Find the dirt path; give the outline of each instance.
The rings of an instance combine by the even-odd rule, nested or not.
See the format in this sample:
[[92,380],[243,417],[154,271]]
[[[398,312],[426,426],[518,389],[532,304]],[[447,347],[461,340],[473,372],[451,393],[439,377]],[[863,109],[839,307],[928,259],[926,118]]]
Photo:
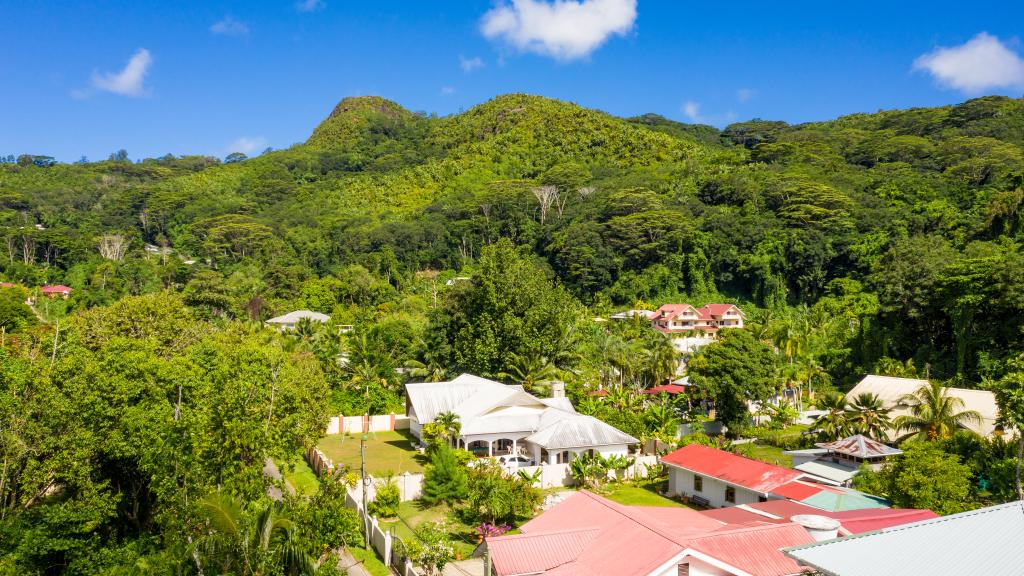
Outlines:
[[350,576],[371,576],[370,572],[365,568],[361,562],[355,559],[347,549],[342,549],[339,554],[339,560],[337,566],[340,570]]

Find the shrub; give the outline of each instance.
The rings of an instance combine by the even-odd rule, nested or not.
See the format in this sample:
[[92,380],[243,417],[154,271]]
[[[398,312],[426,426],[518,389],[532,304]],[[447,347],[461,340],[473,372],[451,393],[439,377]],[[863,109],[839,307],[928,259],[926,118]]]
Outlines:
[[390,518],[397,516],[400,502],[400,492],[398,487],[394,480],[389,475],[377,488],[374,499],[368,505],[368,512],[379,517]]
[[429,504],[433,504],[441,502],[452,504],[466,497],[468,486],[468,476],[466,467],[459,463],[453,450],[445,444],[440,444],[431,456],[431,463],[426,467],[422,499]]

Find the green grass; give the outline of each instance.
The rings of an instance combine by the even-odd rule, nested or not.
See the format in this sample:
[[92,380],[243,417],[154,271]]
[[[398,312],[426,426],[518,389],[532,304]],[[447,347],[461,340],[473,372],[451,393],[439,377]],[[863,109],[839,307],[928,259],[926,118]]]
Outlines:
[[315,473],[309,466],[303,456],[297,456],[292,463],[294,468],[290,469],[279,464],[279,467],[285,480],[294,488],[299,496],[311,497],[317,494],[320,487],[320,483],[319,479]]
[[404,540],[414,540],[413,529],[423,522],[444,522],[448,527],[455,551],[463,558],[468,558],[477,546],[475,528],[462,523],[447,506],[425,506],[419,501],[408,501],[400,503],[399,510],[399,518],[386,520],[381,520],[381,526],[385,529],[393,529],[395,534]]
[[613,484],[608,487],[608,492],[603,494],[607,498],[620,504],[635,506],[680,507],[687,507],[680,502],[660,495],[656,492],[657,487],[664,485],[660,482],[655,484],[646,483],[635,485],[620,483]]
[[735,449],[737,453],[747,457],[765,462],[771,464],[787,467],[792,467],[792,457],[785,454],[783,449],[778,447],[759,444],[755,442],[736,446]]
[[354,558],[360,562],[372,576],[390,576],[391,572],[388,568],[373,550],[368,550],[361,547],[349,547],[348,549]]
[[[367,472],[378,477],[387,473],[400,474],[407,471],[413,473],[422,472],[427,458],[413,449],[414,436],[404,431],[370,433],[366,445]],[[331,435],[321,439],[318,446],[335,464],[357,472],[360,468],[360,435]]]

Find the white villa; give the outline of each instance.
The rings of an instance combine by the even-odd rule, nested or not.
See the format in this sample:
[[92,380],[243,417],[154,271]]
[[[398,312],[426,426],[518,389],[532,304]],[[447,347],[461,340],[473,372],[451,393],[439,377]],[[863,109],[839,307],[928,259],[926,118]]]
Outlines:
[[539,464],[564,464],[581,454],[628,455],[630,446],[638,443],[637,439],[593,417],[577,413],[566,397],[562,383],[553,383],[551,398],[538,398],[524,391],[521,386],[504,384],[468,374],[464,374],[448,382],[406,384],[407,413],[410,418],[410,431],[419,438],[423,425],[432,422],[440,413],[451,412],[459,416],[461,427],[458,445],[480,455],[494,456],[522,454]]
[[317,312],[306,310],[298,310],[267,320],[265,323],[270,326],[276,327],[280,330],[290,330],[295,328],[301,320],[306,319],[315,323],[325,323],[330,320],[330,316]]

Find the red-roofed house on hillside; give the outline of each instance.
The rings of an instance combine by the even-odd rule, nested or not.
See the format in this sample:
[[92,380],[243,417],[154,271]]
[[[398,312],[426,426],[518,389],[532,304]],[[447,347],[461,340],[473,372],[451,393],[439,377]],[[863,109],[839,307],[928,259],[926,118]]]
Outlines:
[[72,291],[72,288],[62,285],[43,285],[40,290],[43,295],[49,298],[60,297],[64,299],[67,299]]
[[580,491],[521,527],[521,534],[488,538],[486,542],[495,575],[596,576],[780,576],[799,574],[804,570],[780,552],[781,548],[812,543],[816,539],[801,525],[790,522],[753,522],[733,524],[713,519],[689,508],[658,508],[621,505],[586,491]]
[[669,467],[669,493],[688,497],[692,500],[710,507],[719,507],[755,503],[773,498],[784,498],[775,491],[793,481],[809,476],[799,471],[769,464],[699,444],[690,444],[662,457],[661,462]]
[[713,333],[722,328],[744,328],[745,314],[736,305],[726,304],[708,304],[700,308],[687,304],[664,304],[656,310],[650,318],[651,323],[654,328],[665,333],[680,333],[702,331],[706,333]]

